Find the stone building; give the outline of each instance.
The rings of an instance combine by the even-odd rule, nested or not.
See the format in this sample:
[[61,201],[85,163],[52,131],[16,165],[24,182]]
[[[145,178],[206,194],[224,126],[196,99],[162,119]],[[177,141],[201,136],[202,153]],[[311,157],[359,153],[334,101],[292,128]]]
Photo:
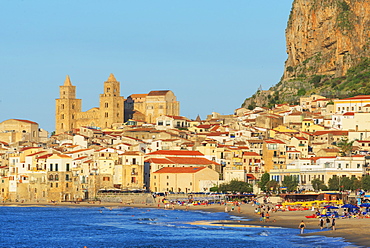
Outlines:
[[155,123],[157,118],[164,115],[179,116],[179,103],[176,99],[176,97],[172,91],[168,90],[162,90],[158,91],[152,91],[147,94],[134,94],[129,96],[125,102],[125,110],[126,120],[131,119],[145,121],[148,123]]
[[104,93],[100,95],[100,108],[93,108],[85,112],[81,112],[82,106],[82,99],[76,99],[76,86],[72,86],[69,76],[67,76],[63,86],[60,86],[60,98],[56,100],[56,134],[72,130],[81,126],[89,126],[105,128],[110,128],[115,123],[124,122],[124,98],[120,94],[120,83],[115,78],[113,74],[110,74],[109,78],[104,84]]
[[0,140],[4,142],[11,143],[22,141],[39,142],[39,127],[38,123],[32,121],[26,120],[14,119],[10,119],[4,121],[0,123]]
[[67,75],[64,85],[60,86],[60,96],[56,101],[56,134],[66,132],[75,128],[79,128],[83,126],[106,128],[111,128],[125,122],[129,119],[136,119],[150,123],[154,123],[157,117],[164,115],[168,115],[179,116],[179,104],[173,92],[169,90],[157,91],[152,91],[147,94],[132,94],[126,101],[120,94],[120,83],[115,78],[111,73],[108,80],[104,82],[104,92],[100,96],[100,106],[92,108],[82,113],[82,100],[76,98],[76,86],[73,86],[69,77]]

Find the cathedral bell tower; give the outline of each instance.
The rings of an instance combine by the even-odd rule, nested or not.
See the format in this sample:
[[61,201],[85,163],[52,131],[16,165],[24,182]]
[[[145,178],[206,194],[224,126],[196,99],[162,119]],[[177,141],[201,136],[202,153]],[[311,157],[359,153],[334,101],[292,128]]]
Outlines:
[[120,84],[111,73],[108,79],[104,84],[104,93],[100,95],[100,128],[111,128],[114,123],[124,123],[124,98],[120,94]]
[[56,125],[55,130],[56,134],[72,130],[74,128],[76,128],[77,117],[77,113],[81,112],[81,99],[76,99],[76,86],[73,86],[68,75],[67,75],[63,86],[59,86],[60,90],[60,98],[56,100]]

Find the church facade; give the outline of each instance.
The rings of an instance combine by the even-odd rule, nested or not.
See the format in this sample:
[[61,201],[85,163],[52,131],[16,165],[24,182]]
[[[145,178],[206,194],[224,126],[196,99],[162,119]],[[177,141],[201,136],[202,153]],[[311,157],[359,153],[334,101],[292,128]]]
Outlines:
[[125,99],[120,94],[120,83],[115,78],[112,73],[104,84],[104,92],[100,96],[100,106],[92,108],[88,111],[82,112],[82,100],[76,98],[76,86],[73,86],[68,75],[64,83],[60,88],[60,96],[56,101],[56,125],[55,130],[56,134],[63,133],[82,126],[97,127],[104,129],[107,128],[112,128],[113,124],[123,123],[130,119],[134,119],[144,121],[150,123],[154,123],[157,117],[164,115],[179,115],[179,104],[173,92],[169,90],[152,91],[147,94],[134,94]]

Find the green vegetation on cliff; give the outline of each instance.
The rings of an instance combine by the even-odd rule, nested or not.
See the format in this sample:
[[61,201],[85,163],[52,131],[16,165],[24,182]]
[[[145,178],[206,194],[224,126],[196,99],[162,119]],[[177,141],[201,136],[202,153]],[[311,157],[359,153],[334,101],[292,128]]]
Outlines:
[[[262,107],[272,107],[276,104],[284,103],[295,104],[299,103],[299,98],[305,95],[319,94],[329,98],[344,98],[359,95],[370,95],[370,58],[363,58],[359,64],[349,69],[345,75],[341,77],[328,76],[324,75],[313,75],[309,77],[302,75],[286,82],[280,82],[269,90],[267,94],[261,94],[264,92],[258,92],[250,98],[248,98],[242,106],[251,109],[257,106],[256,102],[263,102]],[[285,93],[279,90],[280,87],[290,87],[292,88],[291,92],[295,91],[295,93]],[[244,104],[248,101],[248,105]]]

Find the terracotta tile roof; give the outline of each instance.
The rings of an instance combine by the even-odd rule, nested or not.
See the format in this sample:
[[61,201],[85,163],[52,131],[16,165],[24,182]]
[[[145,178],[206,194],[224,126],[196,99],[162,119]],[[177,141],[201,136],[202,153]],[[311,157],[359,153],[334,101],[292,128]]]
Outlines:
[[311,160],[315,162],[319,159],[334,159],[337,157],[335,156],[325,156],[327,157],[323,156],[325,157],[314,157],[308,158]]
[[197,158],[179,157],[167,157],[167,159],[171,160],[173,163],[178,164],[185,164],[185,165],[189,164],[194,165],[211,165],[209,164],[219,165],[219,164],[213,161],[209,160],[205,158]]
[[324,131],[317,131],[312,134],[315,135],[321,135],[330,134],[328,133],[335,135],[339,135],[343,136],[348,135],[348,131],[336,130],[326,130]]
[[286,143],[280,140],[274,139],[270,139],[272,140],[267,140],[264,142],[269,143],[284,144]]
[[200,128],[208,129],[212,127],[212,126],[208,124],[209,125],[204,124],[203,125],[199,125],[195,127]]
[[370,100],[370,95],[359,95],[357,96],[351,97],[349,98],[341,99],[338,101],[347,100]]
[[243,156],[260,156],[258,153],[254,152],[243,152]]
[[172,164],[172,161],[168,160],[170,159],[164,158],[151,158],[144,161],[146,162],[158,164]]
[[188,120],[188,118],[181,116],[177,116],[165,115],[168,117],[172,118],[176,120]]
[[207,167],[165,167],[153,173],[195,173],[200,171],[206,168]]
[[296,139],[301,140],[308,140],[308,139],[303,137],[295,136]]
[[170,155],[187,156],[204,156],[204,154],[203,154],[198,151],[179,150],[178,150],[157,150],[159,151],[152,152],[146,155]]
[[48,154],[40,156],[36,159],[46,159],[53,155],[54,154]]
[[39,155],[46,152],[47,151],[41,151],[37,152],[26,156],[29,157]]
[[32,124],[37,124],[38,126],[38,123],[32,121],[19,119],[13,119],[15,120],[27,123]]
[[165,95],[170,91],[168,90],[162,90],[158,91],[150,91],[148,95],[149,96],[161,96]]
[[342,115],[344,116],[353,116],[356,114],[353,112],[347,112]]
[[9,144],[5,142],[1,141],[0,140],[0,144],[2,144],[6,146],[9,146]]
[[131,94],[130,97],[133,98],[144,98],[149,94]]
[[64,154],[57,154],[58,157],[63,158],[68,158],[73,159],[69,156]]
[[21,152],[31,149],[37,149],[41,147],[23,147],[25,148],[21,148],[20,151]]
[[83,159],[87,158],[87,156],[83,156],[81,157],[75,158],[74,161],[82,160]]

